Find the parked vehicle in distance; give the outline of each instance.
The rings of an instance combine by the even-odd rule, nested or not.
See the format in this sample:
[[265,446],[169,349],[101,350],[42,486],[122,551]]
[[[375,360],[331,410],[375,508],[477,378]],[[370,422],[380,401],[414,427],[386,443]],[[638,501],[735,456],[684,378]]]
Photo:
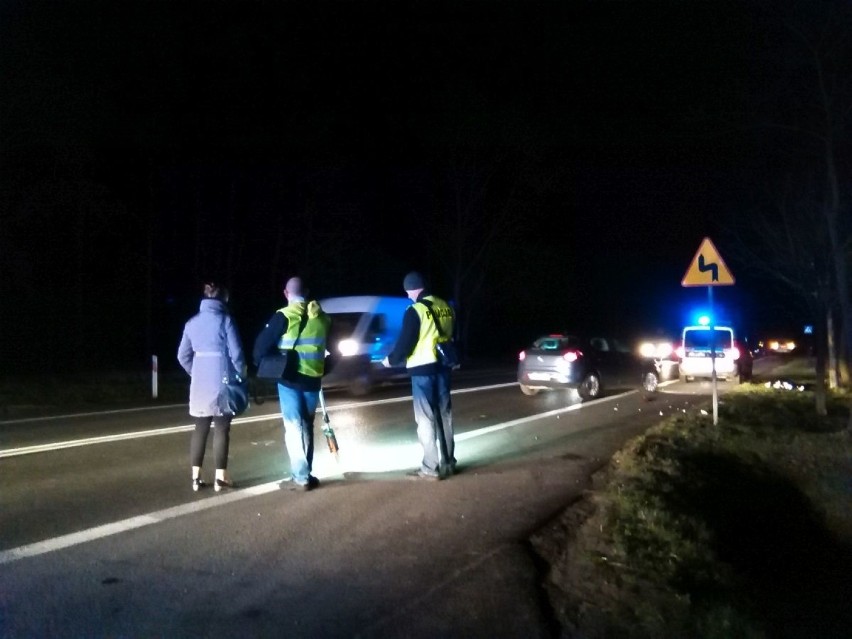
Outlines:
[[344,388],[354,395],[365,395],[377,384],[406,377],[405,368],[386,368],[380,363],[389,354],[400,334],[404,312],[412,304],[408,298],[372,296],[351,296],[321,299],[320,303],[323,309],[332,319],[328,342],[328,372],[323,378],[323,386],[327,388]]
[[740,383],[751,378],[753,370],[753,359],[751,351],[735,340],[733,327],[725,326],[715,326],[700,325],[684,327],[680,346],[676,350],[679,360],[679,378],[681,382],[687,382],[697,378],[711,378],[715,367],[716,378]]
[[675,351],[676,343],[674,340],[662,337],[653,337],[655,338],[640,339],[638,343],[638,354],[643,358],[653,359],[657,368],[659,374],[660,380],[666,381],[678,378],[678,359]]
[[788,354],[791,353],[796,349],[796,345],[795,341],[788,339],[767,339],[761,343],[768,353]]
[[639,388],[650,396],[657,392],[660,376],[653,359],[640,356],[627,342],[616,338],[598,336],[588,337],[560,333],[543,336],[534,341],[532,345],[520,352],[517,377],[522,393],[531,396],[547,389],[575,389],[583,400],[593,399],[600,396],[604,388]]

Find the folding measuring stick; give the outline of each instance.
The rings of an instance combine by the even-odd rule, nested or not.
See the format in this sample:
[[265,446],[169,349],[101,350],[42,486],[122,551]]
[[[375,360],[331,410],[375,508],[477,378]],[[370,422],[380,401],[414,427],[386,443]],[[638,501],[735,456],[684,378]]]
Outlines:
[[335,434],[331,426],[325,401],[322,389],[319,390],[319,398],[323,416],[323,433],[326,439],[329,450],[332,454],[338,454],[339,448]]

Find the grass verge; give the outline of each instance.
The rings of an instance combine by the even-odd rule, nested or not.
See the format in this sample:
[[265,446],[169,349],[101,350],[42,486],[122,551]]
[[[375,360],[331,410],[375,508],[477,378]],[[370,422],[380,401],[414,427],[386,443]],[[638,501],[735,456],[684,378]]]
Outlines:
[[614,457],[607,471],[596,478],[596,490],[532,540],[535,548],[550,566],[547,583],[550,599],[566,637],[846,637],[852,624],[848,603],[852,588],[852,434],[847,430],[848,398],[832,395],[827,418],[816,416],[812,393],[773,390],[749,384],[722,398],[717,426],[700,410],[667,420],[631,442]]
[[156,399],[154,398],[150,373],[109,372],[105,371],[95,375],[47,375],[35,377],[14,377],[0,378],[0,419],[13,419],[132,406],[148,406],[186,402],[188,397],[189,377],[183,373],[161,374],[158,379]]

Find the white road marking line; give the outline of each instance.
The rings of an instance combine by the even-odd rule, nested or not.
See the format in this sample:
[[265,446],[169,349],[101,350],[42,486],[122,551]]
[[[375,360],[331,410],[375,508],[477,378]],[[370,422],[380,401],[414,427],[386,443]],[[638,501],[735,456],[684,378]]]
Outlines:
[[279,490],[279,482],[275,481],[218,496],[185,504],[107,524],[0,552],[0,565],[28,557],[35,556],[81,544],[136,529],[146,526],[247,498]]
[[[194,424],[178,426],[72,440],[0,450],[0,458],[12,457],[104,443],[166,435],[194,430]],[[327,407],[330,413],[334,411],[410,401],[411,395],[401,397],[361,402],[353,402]],[[233,420],[232,426],[242,424],[253,423],[281,419],[281,412],[248,417],[241,417]],[[490,390],[516,385],[514,382],[494,385],[453,390],[452,394],[457,394]],[[107,411],[103,413],[94,413],[91,415],[109,414],[114,411]]]
[[129,413],[153,410],[180,408],[186,404],[173,404],[168,405],[151,406],[108,410],[60,415],[44,416],[6,420],[0,421],[0,425],[4,425],[26,423],[44,421],[52,421],[76,418]]
[[456,441],[464,441],[519,425],[537,420],[562,414],[571,411],[579,410],[583,406],[589,406],[589,403],[583,404],[578,403],[566,407],[532,415],[487,427],[455,435],[453,439]]
[[[89,529],[10,549],[0,552],[0,565],[62,549],[114,535],[233,502],[280,490],[280,480],[233,491],[214,497],[188,503],[158,511],[95,527]],[[522,424],[622,398],[638,391],[634,390],[619,394],[544,412],[459,434],[455,437],[456,441],[465,441]],[[388,403],[388,401],[401,401],[411,397],[391,400],[379,400],[375,403]],[[475,389],[462,389],[461,392],[471,392]],[[148,430],[148,437],[157,432]],[[261,418],[248,418],[258,422]],[[358,403],[354,406],[363,406],[365,403]],[[263,419],[272,418],[264,415]],[[484,387],[480,390],[495,387]],[[513,385],[507,384],[496,387]]]
[[[57,415],[33,417],[4,420],[0,420],[0,426],[45,421],[51,421],[108,415],[131,413],[167,409],[173,409],[185,407],[186,403],[107,410]],[[515,382],[454,390],[453,394],[498,388],[515,385]],[[394,398],[383,400],[376,400],[367,404],[391,403],[411,398],[410,397]],[[342,407],[349,407],[355,405],[362,405],[366,403],[353,403]]]

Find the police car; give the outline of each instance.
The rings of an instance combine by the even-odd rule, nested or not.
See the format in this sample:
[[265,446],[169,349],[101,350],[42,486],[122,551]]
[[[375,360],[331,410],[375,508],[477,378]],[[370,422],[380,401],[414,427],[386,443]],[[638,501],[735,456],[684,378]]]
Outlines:
[[740,383],[751,378],[752,372],[752,361],[750,352],[739,345],[735,339],[733,327],[727,326],[711,326],[703,324],[683,327],[681,344],[676,350],[679,361],[679,381],[685,382],[701,378],[712,378],[714,367],[717,378]]

